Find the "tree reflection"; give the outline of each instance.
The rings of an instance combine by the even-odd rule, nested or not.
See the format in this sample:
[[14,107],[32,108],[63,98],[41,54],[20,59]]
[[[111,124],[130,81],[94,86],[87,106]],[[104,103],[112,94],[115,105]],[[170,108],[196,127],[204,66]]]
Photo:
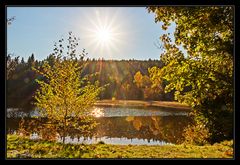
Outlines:
[[[45,118],[24,118],[19,121],[19,125],[16,129],[18,134],[30,137],[32,134],[36,133],[38,136],[38,138],[46,140],[55,141],[60,138],[62,139],[64,135],[62,130],[64,126],[57,124],[57,121],[49,120]],[[92,119],[94,118],[84,116],[80,118],[72,124],[67,125],[66,130],[66,136],[70,136],[71,138],[78,137],[76,138],[85,137],[91,137],[93,132],[92,133],[93,128],[98,124]],[[71,118],[67,120],[75,120]],[[13,132],[10,128],[9,131]]]
[[97,126],[95,131],[96,131],[98,137],[108,136],[109,137],[114,137],[118,138],[125,137],[129,139],[138,138],[138,139],[155,140],[164,141],[172,143],[180,143],[183,139],[182,133],[184,128],[189,124],[190,120],[187,116],[155,116],[147,117],[134,116],[130,116],[126,117],[120,117],[102,118],[97,121],[101,123]]
[[[73,139],[75,138],[80,139],[81,137],[100,138],[105,137],[114,138],[141,139],[157,141],[164,141],[170,143],[180,143],[183,139],[182,133],[183,133],[184,128],[192,121],[186,116],[130,116],[126,117],[102,117],[96,118],[97,126],[91,130],[80,130],[73,127],[69,125],[67,129],[67,136]],[[45,119],[26,118],[20,122],[20,120],[12,119],[7,119],[8,132],[14,132],[11,130],[19,130],[16,132],[29,136],[34,133],[37,133],[41,139],[53,140],[54,141],[62,137],[61,132],[61,127],[57,127],[53,124],[49,124],[49,120]],[[81,121],[81,123],[79,119],[78,124],[86,124]]]

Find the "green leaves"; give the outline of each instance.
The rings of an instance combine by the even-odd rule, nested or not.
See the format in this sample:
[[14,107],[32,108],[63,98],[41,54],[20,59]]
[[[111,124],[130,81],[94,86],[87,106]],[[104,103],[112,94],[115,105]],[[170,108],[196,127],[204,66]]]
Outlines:
[[[81,116],[88,115],[89,108],[93,105],[98,95],[102,89],[97,82],[94,84],[89,83],[85,84],[83,82],[85,78],[80,77],[82,69],[77,60],[75,60],[77,56],[75,52],[76,48],[76,41],[71,32],[69,38],[68,53],[65,57],[63,54],[63,46],[64,45],[60,44],[60,48],[55,48],[56,52],[52,56],[51,65],[47,60],[40,68],[34,68],[34,70],[45,78],[45,80],[36,80],[40,87],[35,94],[35,104],[50,121],[56,121],[59,126],[63,127],[63,131],[65,135],[66,127],[70,125],[76,126],[76,129],[81,129],[81,127],[86,130],[90,130],[94,128],[89,122],[88,125],[81,125],[81,126],[74,124],[75,120],[67,120],[68,117],[74,118],[78,118]],[[62,43],[63,39],[58,41]]]
[[134,82],[138,88],[142,88],[144,92],[144,99],[154,98],[154,95],[158,95],[163,90],[162,88],[163,82],[162,84],[162,79],[159,79],[158,75],[162,73],[159,72],[158,74],[158,68],[156,67],[152,67],[154,68],[148,68],[149,76],[145,75],[142,75],[140,71],[137,72],[134,76]]
[[[211,133],[212,138],[218,139],[219,138],[223,128],[217,126],[220,120],[222,112],[216,107],[226,106],[229,113],[233,107],[233,26],[233,7],[228,6],[220,7],[194,7],[148,7],[148,11],[155,13],[155,22],[164,22],[163,30],[166,30],[170,21],[175,21],[176,27],[174,35],[175,37],[175,43],[171,43],[169,36],[167,34],[163,34],[160,38],[163,43],[163,46],[165,50],[161,55],[161,60],[164,62],[165,66],[158,69],[154,68],[152,69],[151,80],[156,79],[162,79],[167,81],[168,83],[165,88],[165,92],[169,92],[173,91],[175,95],[175,99],[179,101],[187,104],[198,110],[195,117],[205,118],[208,122],[206,126],[212,134]],[[187,52],[185,55],[178,49],[177,45],[182,45]],[[159,72],[152,72],[156,70]]]
[[[159,69],[158,73],[163,72],[160,74],[155,73],[151,75],[152,79],[156,79],[157,76],[167,80],[169,83],[166,87],[165,91],[177,90],[182,94],[176,93],[176,95],[185,95],[186,92],[185,87],[190,86],[192,95],[193,93],[198,98],[206,99],[211,96],[212,100],[223,93],[221,91],[231,90],[232,82],[225,80],[232,80],[233,71],[232,73],[233,65],[232,54],[229,54],[229,49],[233,48],[233,44],[227,45],[222,43],[228,43],[232,41],[233,37],[233,31],[231,31],[233,24],[233,18],[232,7],[149,7],[148,11],[156,14],[156,22],[160,21],[164,22],[164,26],[168,25],[170,21],[175,21],[177,26],[174,34],[175,36],[175,43],[172,44],[167,34],[163,34],[160,38],[164,44],[165,52],[161,55],[161,59],[165,64],[164,68]],[[176,47],[180,44],[183,44],[189,55],[188,57],[184,57],[182,52]],[[199,99],[190,99],[196,104],[200,104]],[[217,38],[213,38],[213,36],[220,36]],[[229,48],[223,49],[226,45]],[[224,21],[227,24],[223,24]],[[152,69],[153,71],[157,69]]]

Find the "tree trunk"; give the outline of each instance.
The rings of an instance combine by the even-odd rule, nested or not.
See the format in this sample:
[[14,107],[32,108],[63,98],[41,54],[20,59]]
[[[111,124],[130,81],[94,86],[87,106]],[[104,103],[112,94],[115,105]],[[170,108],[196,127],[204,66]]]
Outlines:
[[68,112],[66,101],[66,97],[64,98],[65,112],[64,121],[64,125],[63,132],[64,130],[63,134],[64,138],[63,136],[63,144],[65,144],[66,130],[66,126],[67,114],[67,110]]
[[66,117],[64,117],[64,122],[63,135],[63,144],[65,144],[66,130]]
[[64,130],[63,139],[63,144],[65,144],[65,132]]

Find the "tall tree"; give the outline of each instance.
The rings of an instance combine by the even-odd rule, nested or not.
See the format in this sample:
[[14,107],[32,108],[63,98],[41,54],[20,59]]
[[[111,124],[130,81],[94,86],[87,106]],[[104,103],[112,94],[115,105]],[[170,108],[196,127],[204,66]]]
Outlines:
[[26,63],[24,62],[24,58],[22,56],[21,63],[22,64]]
[[13,60],[10,53],[9,55],[8,53],[6,61],[7,69],[6,68],[7,72],[7,76],[6,76],[8,81],[8,79],[10,79],[13,74],[14,70],[15,71],[17,64],[18,66],[19,60],[19,56],[14,58]]
[[[148,7],[148,11],[155,13],[155,22],[163,22],[162,29],[166,30],[172,22],[176,22],[176,28],[174,33],[175,41],[171,41],[169,34],[163,34],[160,38],[166,51],[160,56],[165,65],[162,69],[155,68],[154,78],[167,80],[168,84],[165,89],[166,92],[175,90],[175,99],[181,102],[186,103],[193,107],[197,126],[202,126],[210,131],[210,140],[214,142],[228,138],[232,138],[232,129],[233,93],[233,15],[234,17],[233,7],[229,6],[205,7]],[[183,54],[179,49],[178,45],[182,45],[187,52],[187,54]]]
[[[69,35],[67,49],[68,47],[67,55],[63,55],[63,39],[59,40],[59,45],[55,44],[54,54],[53,55],[56,60],[50,66],[49,61],[45,61],[41,68],[33,68],[34,70],[45,78],[45,80],[36,80],[40,86],[36,93],[35,97],[36,101],[35,105],[40,109],[42,115],[48,118],[51,123],[56,126],[62,130],[60,133],[63,138],[63,142],[65,142],[65,137],[69,126],[74,127],[81,130],[86,132],[90,130],[94,127],[95,123],[90,116],[90,108],[93,104],[102,88],[98,86],[97,82],[94,84],[90,84],[85,77],[80,77],[82,69],[82,67],[76,59],[83,59],[85,53],[77,54],[76,49],[78,41],[74,35],[70,31]],[[78,121],[82,121],[83,125],[77,125]]]
[[[15,70],[18,63],[19,57],[17,57],[14,59],[11,58],[12,54],[8,53],[7,58],[6,56],[7,70],[6,68],[7,72],[7,78],[8,80],[11,76],[14,70]],[[11,25],[14,20],[15,20],[15,15],[14,17],[8,18],[7,18],[6,22],[7,20],[7,25]]]
[[35,65],[35,58],[33,52],[29,58],[28,57],[27,63],[30,68]]

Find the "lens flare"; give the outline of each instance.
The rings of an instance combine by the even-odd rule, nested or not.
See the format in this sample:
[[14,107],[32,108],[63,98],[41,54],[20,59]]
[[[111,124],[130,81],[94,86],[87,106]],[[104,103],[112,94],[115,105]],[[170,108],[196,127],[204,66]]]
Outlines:
[[126,40],[128,35],[127,32],[126,27],[125,29],[124,19],[119,16],[121,15],[117,10],[109,9],[106,7],[104,8],[94,9],[91,15],[86,15],[87,19],[89,22],[88,21],[86,28],[82,27],[85,31],[85,33],[81,34],[82,37],[88,41],[86,45],[87,48],[91,48],[91,53],[92,51],[93,56],[110,58],[114,56],[115,54],[120,52],[123,47],[127,45]]

